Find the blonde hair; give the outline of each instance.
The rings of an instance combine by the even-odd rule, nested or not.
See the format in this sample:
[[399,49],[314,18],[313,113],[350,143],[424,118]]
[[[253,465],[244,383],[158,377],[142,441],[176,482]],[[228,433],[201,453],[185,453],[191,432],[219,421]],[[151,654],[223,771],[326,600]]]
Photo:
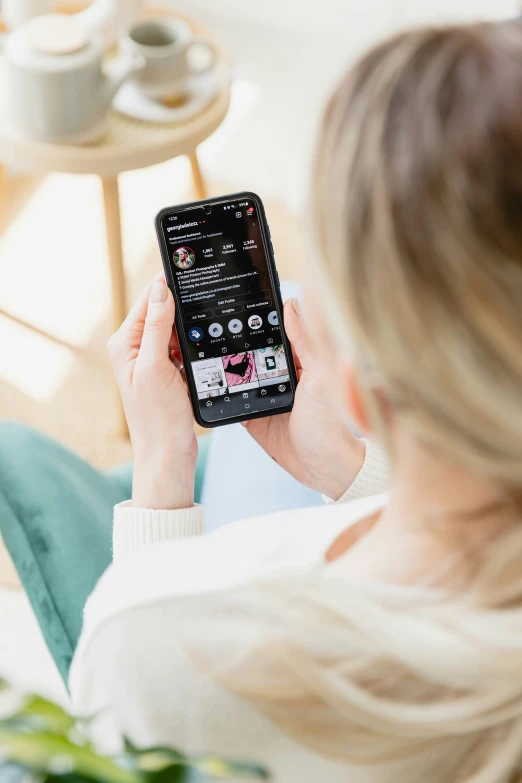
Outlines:
[[[339,85],[326,110],[316,164],[314,207],[330,290],[328,312],[334,313],[344,349],[350,334],[362,377],[378,372],[381,384],[406,429],[452,461],[495,480],[519,506],[522,493],[522,26],[506,23],[417,30],[400,34],[367,54]],[[415,781],[490,783],[522,779],[522,527],[517,523],[491,543],[480,569],[467,588],[457,594],[375,585],[350,585],[337,573],[258,587],[276,617],[286,606],[287,625],[219,677],[299,741],[328,757],[359,763],[417,760]],[[372,413],[383,423],[375,398]]]
[[522,384],[522,28],[514,22],[408,32],[380,45],[364,58],[337,89],[326,112],[316,169],[315,210],[318,217],[318,232],[335,298],[339,302],[345,328],[335,332],[346,335],[347,322],[366,363],[377,367],[391,404],[401,413],[401,422],[422,440],[464,466],[484,473],[519,494],[522,484],[522,417],[520,410]]

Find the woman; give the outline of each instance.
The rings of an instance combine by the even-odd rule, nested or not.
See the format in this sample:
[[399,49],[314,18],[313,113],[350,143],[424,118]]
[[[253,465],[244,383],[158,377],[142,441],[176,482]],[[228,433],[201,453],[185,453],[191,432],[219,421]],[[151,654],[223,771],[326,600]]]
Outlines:
[[[339,85],[326,111],[316,167],[313,212],[323,259],[315,271],[314,290],[323,282],[322,308],[310,333],[292,302],[284,311],[301,378],[292,414],[248,423],[252,436],[295,477],[338,501],[323,508],[247,520],[202,537],[203,510],[192,505],[196,449],[190,407],[179,373],[168,359],[174,303],[163,281],[147,290],[110,346],[137,457],[133,503],[115,511],[114,562],[87,604],[83,634],[72,669],[71,688],[80,712],[108,711],[118,730],[139,744],[173,743],[192,751],[208,750],[262,762],[278,781],[522,781],[522,110],[522,29],[515,25],[492,24],[404,33],[372,50]],[[356,441],[343,426],[348,418],[359,431],[384,443],[392,464],[390,494],[381,494],[384,465],[371,441]],[[319,349],[308,336],[320,333]]]
[[188,250],[184,247],[177,249],[174,255],[175,265],[181,269],[186,269],[190,268],[193,264],[193,260],[190,255]]

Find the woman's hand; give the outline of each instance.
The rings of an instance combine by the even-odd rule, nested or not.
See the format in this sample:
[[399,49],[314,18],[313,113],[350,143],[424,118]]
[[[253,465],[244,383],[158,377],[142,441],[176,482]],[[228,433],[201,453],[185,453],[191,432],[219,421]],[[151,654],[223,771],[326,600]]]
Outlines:
[[252,436],[272,458],[301,483],[335,500],[341,497],[356,477],[364,461],[365,445],[351,433],[342,418],[332,406],[328,386],[331,382],[315,358],[304,318],[298,300],[294,299],[287,302],[284,309],[286,331],[292,346],[299,381],[292,413],[251,420],[244,425]]
[[110,339],[108,347],[124,406],[134,451],[133,506],[156,509],[179,509],[193,506],[197,442],[194,431],[192,411],[187,391],[174,357],[178,344],[174,327],[174,300],[161,274],[145,290],[133,307],[117,333]]

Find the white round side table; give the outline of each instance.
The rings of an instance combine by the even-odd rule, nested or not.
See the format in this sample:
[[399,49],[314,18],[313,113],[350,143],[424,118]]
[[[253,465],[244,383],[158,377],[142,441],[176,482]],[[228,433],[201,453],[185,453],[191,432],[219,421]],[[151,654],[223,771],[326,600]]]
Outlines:
[[[109,117],[108,132],[99,143],[88,146],[72,146],[35,142],[13,138],[2,133],[2,125],[0,121],[0,197],[5,197],[5,189],[2,185],[1,164],[37,174],[56,172],[79,174],[97,174],[101,181],[105,215],[112,294],[112,326],[115,331],[127,315],[125,276],[123,262],[118,175],[123,172],[146,167],[183,155],[189,157],[196,197],[205,198],[206,191],[197,156],[197,147],[220,126],[227,113],[230,101],[230,88],[228,79],[221,79],[219,91],[212,103],[200,113],[185,122],[159,125],[129,118],[112,110]],[[211,39],[208,32],[183,15],[195,32]],[[167,10],[149,8],[146,15],[173,15]],[[126,434],[127,429],[123,411],[120,403],[120,429]],[[225,58],[221,52],[222,64],[217,66],[225,69]],[[1,314],[11,316],[6,310],[0,309]]]

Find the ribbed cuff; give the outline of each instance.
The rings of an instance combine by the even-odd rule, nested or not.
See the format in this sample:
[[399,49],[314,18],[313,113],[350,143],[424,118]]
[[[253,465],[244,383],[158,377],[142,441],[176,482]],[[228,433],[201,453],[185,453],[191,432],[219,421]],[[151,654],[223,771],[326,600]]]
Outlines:
[[384,453],[381,448],[370,440],[363,439],[366,447],[365,459],[362,467],[354,481],[344,494],[338,501],[339,503],[380,494],[389,490],[389,463]]
[[113,534],[113,559],[116,560],[120,556],[155,543],[170,541],[181,538],[204,534],[204,514],[202,505],[196,505],[191,508],[176,510],[156,510],[136,508],[131,505],[131,501],[127,501],[115,506],[114,511]]
[[[349,501],[381,494],[389,489],[389,463],[384,453],[380,447],[368,439],[363,438],[366,450],[363,464],[359,472],[354,480],[343,495],[335,502],[338,503],[344,503]],[[326,503],[332,503],[333,501],[325,496],[323,496]]]

